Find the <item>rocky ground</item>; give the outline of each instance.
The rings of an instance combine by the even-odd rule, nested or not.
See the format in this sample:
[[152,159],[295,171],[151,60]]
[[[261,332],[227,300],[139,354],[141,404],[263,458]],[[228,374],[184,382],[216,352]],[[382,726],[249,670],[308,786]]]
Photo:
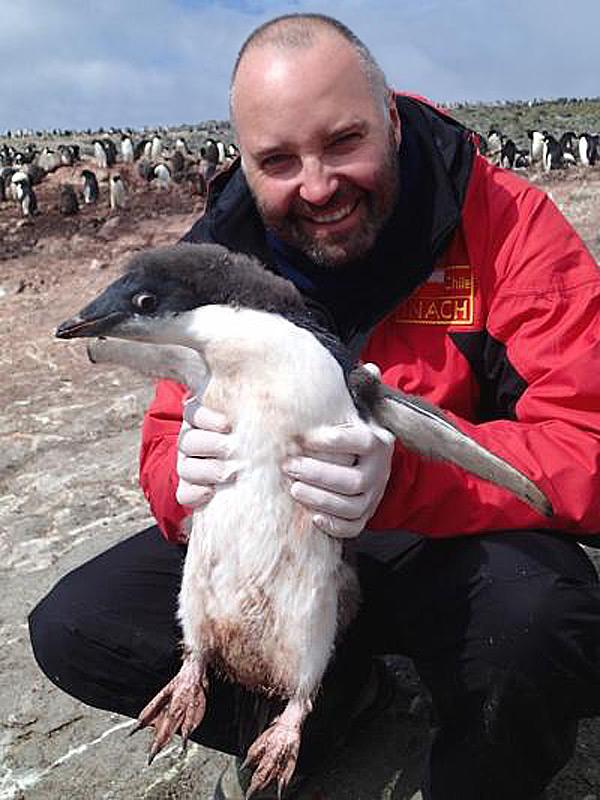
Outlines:
[[[203,200],[185,186],[162,192],[143,185],[122,169],[130,186],[129,208],[117,215],[109,214],[106,182],[101,183],[101,202],[69,220],[56,211],[56,185],[77,174],[65,166],[38,188],[42,214],[32,223],[22,223],[13,204],[0,204],[0,364],[2,368],[0,434],[0,565],[3,589],[0,615],[2,682],[0,688],[0,800],[57,800],[63,797],[112,800],[193,798],[208,800],[224,757],[192,744],[183,757],[176,746],[167,749],[150,768],[145,767],[146,734],[129,740],[130,720],[83,706],[63,695],[46,680],[33,661],[27,635],[26,614],[63,574],[151,521],[137,485],[136,468],[139,423],[152,389],[148,381],[116,368],[94,368],[88,365],[81,343],[56,342],[52,335],[55,325],[80,307],[115,276],[131,251],[175,241],[201,212]],[[401,689],[396,704],[371,726],[356,735],[343,752],[332,756],[328,773],[314,784],[313,800],[408,800],[418,788],[419,770],[428,727],[426,707],[412,700],[417,685],[407,663],[393,662]],[[549,191],[598,257],[600,250],[600,169],[529,178]],[[576,757],[551,787],[550,800],[592,800],[600,797],[600,720],[582,724]]]

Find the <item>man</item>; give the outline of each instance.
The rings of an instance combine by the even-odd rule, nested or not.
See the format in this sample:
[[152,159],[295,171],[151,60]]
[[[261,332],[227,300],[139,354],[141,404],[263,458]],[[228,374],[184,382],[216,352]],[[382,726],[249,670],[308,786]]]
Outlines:
[[[242,161],[212,185],[206,214],[185,237],[189,241],[216,241],[257,256],[293,281],[363,359],[377,362],[385,382],[425,396],[444,407],[462,429],[531,476],[549,496],[557,513],[549,522],[511,496],[448,465],[434,464],[347,427],[307,436],[303,454],[281,467],[293,479],[292,496],[315,512],[315,523],[327,535],[344,537],[355,556],[363,594],[362,611],[337,652],[315,710],[307,723],[298,768],[300,779],[318,766],[319,754],[340,736],[370,698],[373,652],[410,655],[433,700],[437,719],[422,796],[434,800],[528,800],[537,797],[573,752],[578,719],[600,711],[600,594],[595,570],[576,539],[600,531],[600,368],[600,281],[594,260],[545,195],[487,163],[477,152],[468,131],[421,100],[393,95],[365,46],[335,20],[317,15],[290,15],[257,29],[242,48],[232,78],[231,109]],[[179,668],[173,612],[182,554],[150,528],[67,576],[31,615],[32,642],[40,664],[55,683],[86,702],[134,716]],[[180,542],[180,525],[190,508],[207,503],[218,485],[234,479],[237,466],[226,419],[210,410],[188,406],[182,429],[183,388],[161,381],[144,425],[140,480],[164,536]],[[240,756],[253,733],[252,697],[216,679],[211,684],[207,716],[191,738]],[[246,775],[233,767],[221,777],[215,798],[243,797]]]

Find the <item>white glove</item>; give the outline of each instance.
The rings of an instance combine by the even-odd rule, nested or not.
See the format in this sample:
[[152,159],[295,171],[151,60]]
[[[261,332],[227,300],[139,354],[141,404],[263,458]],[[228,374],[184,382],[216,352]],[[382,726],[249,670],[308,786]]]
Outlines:
[[303,438],[301,445],[307,455],[294,456],[286,461],[283,467],[285,473],[295,481],[291,487],[291,494],[302,505],[317,512],[313,518],[313,524],[324,532],[336,537],[348,538],[357,536],[364,528],[377,507],[386,487],[390,472],[395,439],[392,434],[381,429],[376,432],[362,421],[315,429]]
[[201,405],[195,397],[184,404],[184,418],[180,430],[178,442],[177,473],[179,477],[176,498],[179,504],[195,508],[203,507],[213,497],[217,485],[227,483],[235,479],[238,468],[238,463],[231,458],[231,447],[230,426],[226,417]]

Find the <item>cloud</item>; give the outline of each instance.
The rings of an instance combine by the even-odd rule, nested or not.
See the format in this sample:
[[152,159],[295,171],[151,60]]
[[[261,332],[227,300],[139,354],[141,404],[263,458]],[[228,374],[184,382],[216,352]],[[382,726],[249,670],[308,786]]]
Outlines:
[[[4,6],[0,40],[0,128],[91,127],[178,123],[227,118],[227,89],[231,67],[242,41],[256,25],[280,13],[315,9],[310,2],[275,2],[252,0],[167,0],[94,0],[78,4],[63,0],[21,0]],[[558,0],[501,3],[452,0],[444,3],[433,0],[384,0],[375,5],[367,0],[322,0],[319,10],[339,17],[365,41],[382,65],[392,86],[422,93],[437,101],[506,99],[563,96],[591,96],[598,93],[600,51],[595,40],[600,19],[600,7],[591,0],[580,0],[576,11],[567,14]]]

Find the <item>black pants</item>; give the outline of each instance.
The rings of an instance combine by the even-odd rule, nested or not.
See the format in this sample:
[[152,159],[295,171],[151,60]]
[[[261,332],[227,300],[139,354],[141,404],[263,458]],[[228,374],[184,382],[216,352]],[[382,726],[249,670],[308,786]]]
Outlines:
[[[563,536],[532,532],[504,532],[499,534],[434,541],[392,533],[366,533],[352,543],[364,596],[362,611],[337,652],[303,736],[300,769],[309,770],[344,723],[344,714],[366,677],[372,653],[401,653],[411,657],[434,702],[439,725],[432,744],[425,796],[435,800],[518,800],[536,796],[571,756],[575,743],[577,719],[600,714],[600,591],[594,568],[579,545]],[[174,617],[184,551],[163,541],[156,527],[151,528],[119,544],[65,576],[29,616],[33,651],[43,671],[60,688],[90,705],[135,717],[148,700],[177,672],[180,664],[179,633]],[[191,738],[215,749],[242,755],[264,722],[265,702],[212,675],[206,717]]]

